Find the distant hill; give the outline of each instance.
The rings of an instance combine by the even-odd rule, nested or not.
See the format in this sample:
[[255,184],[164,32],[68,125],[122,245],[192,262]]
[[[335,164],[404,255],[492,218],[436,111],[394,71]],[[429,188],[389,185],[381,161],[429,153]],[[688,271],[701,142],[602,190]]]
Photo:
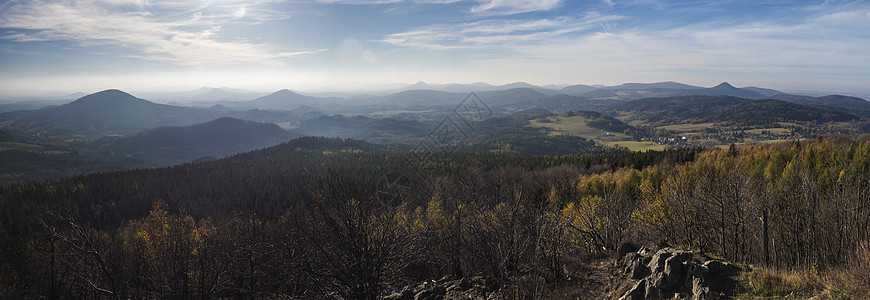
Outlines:
[[604,89],[621,90],[637,90],[660,89],[687,90],[697,89],[701,89],[701,87],[694,86],[676,82],[668,81],[669,82],[647,83],[627,83],[616,86],[606,87]]
[[870,110],[870,102],[860,98],[840,95],[831,95],[819,97],[785,94],[779,94],[771,97],[773,99],[797,103],[820,105],[831,107],[855,110]]
[[286,89],[282,89],[271,94],[249,101],[241,102],[241,104],[246,104],[261,109],[267,109],[290,110],[304,105],[309,106],[314,106],[336,102],[341,98],[325,98],[306,96]]
[[523,89],[530,89],[547,96],[552,96],[558,94],[559,92],[555,90],[539,86],[534,85],[524,82],[516,82],[512,83],[499,86],[494,86],[492,90],[505,90],[518,89],[522,88]]
[[643,120],[660,125],[684,123],[723,122],[750,125],[778,121],[815,121],[824,122],[839,121],[837,122],[860,120],[859,116],[831,109],[816,107],[776,100],[753,100],[728,96],[681,96],[677,97],[639,99],[612,105],[606,108],[607,112],[627,114],[629,119]]
[[561,94],[576,96],[584,94],[599,89],[598,87],[589,86],[589,85],[578,84],[576,85],[571,85],[563,88],[558,91]]
[[332,116],[322,116],[317,118],[301,121],[299,124],[299,128],[293,131],[300,135],[334,137],[362,139],[369,141],[394,143],[405,138],[410,138],[419,137],[429,133],[435,127],[415,121],[404,121],[392,119],[375,119],[363,116],[355,116],[349,117],[338,115]]
[[454,93],[432,90],[407,90],[379,98],[381,102],[393,105],[425,105],[429,106],[442,105],[458,105],[466,95],[466,93]]
[[757,87],[751,86],[753,87],[745,87],[741,89],[752,91],[760,94],[764,96],[765,97],[770,97],[775,95],[782,94],[782,92],[777,90],[770,89]]
[[227,101],[248,100],[256,97],[257,93],[243,92],[234,92],[219,88],[213,88],[201,94],[197,94],[192,97],[199,101]]
[[162,165],[186,162],[205,156],[214,157],[222,157],[266,147],[272,146],[291,139],[292,135],[275,124],[266,124],[225,117],[208,122],[189,126],[173,126],[156,128],[120,138],[109,138],[96,142],[95,149],[107,153],[112,153],[116,156],[123,156],[155,162]]
[[748,88],[737,88],[726,82],[710,88],[705,88],[674,82],[662,82],[660,83],[628,83],[616,86],[606,87],[598,89],[594,89],[577,95],[586,97],[593,100],[626,101],[647,98],[699,95],[718,96],[730,96],[751,99],[760,99],[768,97],[772,94],[780,93],[778,91],[754,87]]
[[543,99],[549,96],[532,88],[523,87],[521,88],[514,88],[506,90],[491,91],[476,93],[488,106],[527,102]]
[[737,88],[726,82],[724,82],[714,87],[710,88],[695,89],[684,91],[678,94],[685,95],[698,95],[721,96],[729,96],[750,99],[758,99],[765,98],[765,95],[758,92],[746,89]]
[[549,112],[559,113],[577,110],[584,110],[593,109],[594,103],[586,97],[561,94],[554,96],[545,98],[537,101],[537,108],[546,110]]
[[532,89],[544,94],[552,96],[553,95],[558,94],[558,91],[524,82],[518,82],[502,85],[495,86],[482,82],[478,82],[467,84],[431,84],[421,81],[417,82],[417,83],[394,90],[387,91],[387,94],[393,94],[406,91],[419,90],[423,90],[438,91],[452,93],[459,93],[499,91],[521,88],[525,88]]
[[10,122],[10,127],[20,131],[42,136],[127,134],[159,126],[178,125],[188,125],[214,119],[220,116],[217,112],[201,109],[158,104],[138,98],[119,90],[107,90],[85,96],[67,104],[35,110],[0,113],[0,122],[6,121]]

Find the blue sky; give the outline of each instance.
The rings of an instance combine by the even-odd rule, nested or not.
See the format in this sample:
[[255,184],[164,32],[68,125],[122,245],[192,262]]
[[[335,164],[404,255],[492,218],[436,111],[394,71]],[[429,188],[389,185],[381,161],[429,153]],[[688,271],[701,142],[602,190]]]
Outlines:
[[610,0],[569,1],[549,0],[385,0],[251,1],[114,0],[0,1],[0,93],[47,91],[90,92],[110,88],[138,91],[195,89],[204,86],[241,88],[268,91],[284,88],[299,90],[372,88],[395,83],[461,83],[484,82],[500,84],[522,81],[537,84],[618,84],[626,82],[676,81],[709,87],[725,80],[739,87],[752,85],[787,90],[811,90],[870,94],[870,4],[866,1],[706,1]]

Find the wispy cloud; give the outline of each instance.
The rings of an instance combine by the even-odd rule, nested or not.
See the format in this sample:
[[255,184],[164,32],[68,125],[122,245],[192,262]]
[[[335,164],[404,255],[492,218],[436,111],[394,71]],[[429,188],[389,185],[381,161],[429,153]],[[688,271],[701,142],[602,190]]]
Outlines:
[[[335,4],[368,5],[389,4],[393,4],[405,2],[428,4],[451,4],[461,2],[475,2],[478,4],[469,9],[471,13],[479,15],[509,15],[528,12],[541,11],[548,11],[556,9],[562,4],[563,0],[410,0],[406,1],[400,0],[314,0],[318,3]],[[608,2],[611,0],[603,0]]]
[[[794,24],[781,24],[763,21],[727,26],[715,22],[691,24],[667,29],[632,28],[613,32],[590,32],[568,38],[562,37],[537,44],[519,43],[511,48],[519,54],[508,57],[475,60],[476,65],[491,72],[519,73],[538,78],[547,78],[551,82],[558,82],[559,78],[577,77],[578,72],[593,79],[616,81],[644,76],[648,80],[660,80],[664,78],[686,78],[715,77],[719,80],[732,76],[746,80],[769,80],[774,79],[810,82],[844,78],[870,80],[870,52],[866,52],[867,32],[858,25],[870,13],[870,9],[859,11],[825,13]],[[846,30],[850,26],[858,26]]]
[[420,28],[411,31],[387,35],[382,42],[398,46],[439,50],[458,49],[487,49],[495,47],[505,47],[509,49],[520,45],[552,42],[556,39],[562,39],[567,35],[598,27],[602,23],[622,19],[622,16],[612,15],[603,15],[591,13],[582,18],[559,17],[543,19],[521,20],[488,20],[466,23],[437,25]]
[[[866,51],[870,35],[870,5],[842,5],[831,6],[784,20],[767,20],[736,22],[730,18],[672,23],[664,23],[615,15],[590,13],[582,18],[554,17],[535,19],[502,17],[475,22],[432,25],[384,36],[382,42],[398,46],[434,50],[441,55],[449,55],[469,62],[481,76],[492,77],[514,76],[509,81],[535,77],[544,82],[561,82],[568,78],[589,82],[637,80],[694,80],[738,78],[760,81],[775,79],[799,82],[818,82],[870,80],[870,52]],[[486,55],[466,55],[479,52]]]
[[507,15],[527,12],[540,11],[548,11],[558,8],[561,4],[562,0],[478,0],[481,4],[471,9],[472,13],[487,15]]
[[[274,14],[253,14],[263,10],[249,9],[241,1],[225,1],[215,8],[197,1],[104,0],[97,1],[73,0],[60,2],[50,1],[35,1],[17,2],[4,8],[0,13],[0,28],[4,28],[23,31],[7,35],[2,38],[19,42],[50,41],[67,41],[80,44],[111,43],[122,45],[131,49],[130,57],[169,62],[181,65],[231,64],[240,63],[271,65],[283,65],[286,58],[306,54],[317,53],[317,51],[290,51],[274,48],[268,45],[241,41],[229,41],[216,39],[223,23],[252,18],[251,22],[258,22],[266,18],[287,17]],[[201,15],[206,8],[211,10],[207,18]]]
[[335,4],[351,4],[355,5],[372,4],[383,4],[398,3],[404,0],[314,0],[318,3]]

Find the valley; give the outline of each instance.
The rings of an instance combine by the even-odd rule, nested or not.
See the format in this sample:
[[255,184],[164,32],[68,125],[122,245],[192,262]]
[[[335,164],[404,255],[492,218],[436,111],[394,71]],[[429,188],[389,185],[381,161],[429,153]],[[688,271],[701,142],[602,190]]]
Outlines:
[[[202,94],[181,93],[174,103],[171,93],[159,95],[170,104],[159,104],[119,90],[106,90],[47,107],[0,113],[0,231],[3,275],[2,296],[34,297],[63,293],[96,298],[108,295],[131,298],[194,295],[205,297],[279,297],[367,299],[471,299],[508,298],[655,299],[659,297],[694,299],[844,295],[843,300],[868,295],[861,279],[867,246],[867,169],[870,114],[860,98],[795,96],[760,88],[737,88],[725,83],[709,88],[666,82],[602,87],[575,85],[557,89],[518,84],[505,86],[417,85],[376,95],[310,96],[284,89],[271,94],[201,89]],[[759,280],[792,281],[759,285]],[[816,267],[824,273],[800,273]],[[46,280],[57,285],[36,286]]]
[[[262,96],[246,91],[207,89],[178,94],[177,101],[191,101],[192,106],[181,106],[170,93],[157,96],[176,105],[158,104],[118,90],[108,90],[84,96],[69,102],[44,108],[0,113],[0,150],[39,154],[39,159],[62,160],[73,157],[82,162],[111,161],[112,169],[147,166],[166,166],[201,159],[214,159],[273,145],[301,136],[344,137],[409,148],[427,140],[442,121],[460,122],[463,148],[468,151],[493,151],[522,154],[558,155],[591,151],[639,151],[694,147],[712,148],[814,138],[836,134],[856,137],[870,130],[869,111],[864,99],[842,96],[810,97],[784,94],[770,89],[736,88],[725,82],[709,89],[672,82],[647,84],[626,84],[610,87],[576,85],[553,89],[520,83],[503,86],[447,85],[441,90],[417,88],[436,88],[421,82],[401,90],[342,98],[306,96],[286,89]],[[486,110],[487,118],[470,126],[456,113],[457,105],[473,91]],[[25,180],[59,178],[48,174],[76,174],[70,170],[46,170],[43,177],[37,172],[21,172],[6,168],[3,182],[21,182]],[[526,143],[536,143],[545,147],[531,147]],[[283,130],[267,126],[277,123]],[[104,170],[83,166],[77,169]],[[74,169],[76,164],[61,163]],[[15,174],[32,174],[22,178]]]

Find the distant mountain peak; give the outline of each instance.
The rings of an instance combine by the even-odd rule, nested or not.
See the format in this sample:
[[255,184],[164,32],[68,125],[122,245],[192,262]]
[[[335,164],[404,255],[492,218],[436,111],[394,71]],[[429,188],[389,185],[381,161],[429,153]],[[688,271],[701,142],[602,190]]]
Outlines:
[[408,89],[431,89],[432,87],[432,86],[423,81],[419,81],[414,84],[407,87],[405,88]]
[[297,93],[288,89],[281,89],[269,95],[263,97],[266,97],[274,95],[278,96],[283,95],[301,95]]
[[70,103],[71,104],[90,104],[101,103],[105,104],[109,103],[128,102],[139,99],[132,95],[123,91],[116,89],[109,89],[84,96]]
[[133,97],[130,94],[125,92],[118,89],[108,89],[106,90],[105,90],[88,95],[88,96],[103,95],[124,95]]
[[723,82],[713,88],[725,88],[734,89],[735,87],[729,83],[727,82]]

